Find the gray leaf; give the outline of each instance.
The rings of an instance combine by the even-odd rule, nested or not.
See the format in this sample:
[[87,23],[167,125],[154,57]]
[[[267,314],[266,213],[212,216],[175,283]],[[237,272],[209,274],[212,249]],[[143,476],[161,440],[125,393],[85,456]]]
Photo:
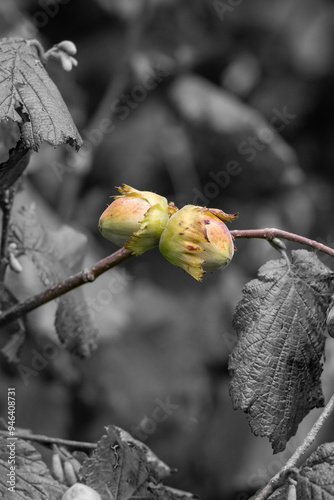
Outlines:
[[235,409],[241,409],[247,413],[253,434],[269,437],[275,452],[282,451],[290,437],[294,435],[300,422],[312,408],[324,405],[320,378],[322,370],[321,360],[325,345],[326,312],[333,288],[333,273],[312,253],[305,250],[292,251],[292,261],[290,266],[285,259],[267,262],[259,271],[258,278],[247,284],[243,291],[243,298],[238,305],[234,317],[234,324],[238,337],[238,342],[230,358],[229,368],[233,378],[230,384],[230,392]]

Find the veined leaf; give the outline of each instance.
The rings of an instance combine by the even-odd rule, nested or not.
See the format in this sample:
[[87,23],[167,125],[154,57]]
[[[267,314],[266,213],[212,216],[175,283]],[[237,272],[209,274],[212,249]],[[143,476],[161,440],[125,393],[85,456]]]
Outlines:
[[[42,461],[41,456],[31,444],[21,439],[17,439],[13,441],[4,437],[0,437],[0,497],[4,499],[19,500],[61,500],[63,493],[66,491],[67,487],[61,484],[52,477],[45,463]],[[15,458],[14,469],[9,468],[14,466],[9,462],[10,456],[10,448],[7,446],[15,442]],[[15,470],[14,478],[15,487],[13,492],[7,489],[11,486],[9,474]]]
[[312,453],[303,466],[297,476],[297,500],[334,500],[334,443],[327,443],[318,447],[316,451]]
[[247,284],[243,291],[243,298],[238,305],[234,317],[234,324],[238,337],[238,342],[230,358],[229,368],[233,378],[230,384],[230,391],[234,407],[247,413],[251,428],[254,434],[269,437],[275,452],[283,450],[287,442],[296,432],[300,422],[312,408],[323,406],[324,402],[320,379],[322,368],[321,360],[325,344],[326,312],[334,286],[334,273],[321,262],[314,253],[303,250],[292,251],[292,262],[288,263],[285,259],[270,261],[260,268],[258,278]]
[[157,458],[153,460],[148,448],[141,445],[128,434],[121,429],[110,425],[106,428],[107,434],[102,437],[91,457],[84,462],[79,473],[83,482],[98,492],[104,500],[128,500],[132,499],[151,500],[194,500],[194,495],[167,487],[160,482],[161,472],[161,462]]
[[[294,477],[296,481],[296,500],[334,500],[334,443],[325,443],[317,448],[306,461]],[[288,500],[288,481],[284,485],[279,488],[270,496],[268,500]]]
[[78,149],[83,143],[70,114],[56,86],[50,78],[38,56],[36,47],[29,41],[22,38],[2,38],[0,42],[0,120],[7,119],[19,123],[22,139],[25,147],[37,150],[44,140],[54,146],[68,143]]

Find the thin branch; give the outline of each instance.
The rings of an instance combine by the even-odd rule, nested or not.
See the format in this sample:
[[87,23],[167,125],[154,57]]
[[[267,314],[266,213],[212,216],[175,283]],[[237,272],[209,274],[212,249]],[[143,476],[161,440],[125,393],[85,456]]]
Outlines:
[[0,316],[0,327],[4,326],[31,311],[46,303],[51,301],[72,290],[82,285],[93,281],[99,276],[113,267],[118,265],[133,255],[129,250],[122,248],[121,249],[96,263],[89,269],[80,272],[36,295],[27,299],[23,302],[15,305],[3,312]]
[[0,256],[0,284],[4,283],[4,279],[7,266],[7,245],[9,226],[10,219],[15,193],[15,187],[11,187],[0,194],[0,202],[1,208],[3,212],[2,225],[1,235]]
[[[25,314],[58,297],[82,285],[93,281],[104,272],[128,259],[132,254],[127,249],[123,248],[113,254],[95,264],[91,269],[82,271],[62,282],[61,282],[21,303],[11,307],[0,315],[0,327],[4,326]],[[258,238],[265,239],[270,242],[275,238],[282,238],[309,246],[315,249],[334,257],[334,249],[326,246],[314,240],[309,239],[296,234],[273,228],[265,228],[267,229],[245,230],[235,230],[230,232],[234,238]]]
[[287,473],[293,468],[315,440],[319,432],[328,418],[334,411],[334,394],[333,394],[326,406],[301,445],[297,449],[281,470],[275,475],[254,499],[255,500],[265,500],[283,483]]
[[266,228],[264,229],[238,230],[234,230],[230,231],[232,236],[235,238],[256,238],[265,239],[270,242],[275,238],[281,238],[298,243],[308,246],[334,257],[334,249],[320,243],[314,240],[292,233],[274,228]]
[[[67,440],[59,438],[55,438],[42,435],[37,435],[26,433],[19,432],[15,432],[15,436],[13,437],[19,438],[25,440],[33,441],[41,443],[48,445],[52,444],[56,444],[66,446],[73,448],[82,449],[95,449],[98,445],[94,443]],[[14,436],[10,436],[9,432],[5,431],[0,431],[0,435],[11,438]]]

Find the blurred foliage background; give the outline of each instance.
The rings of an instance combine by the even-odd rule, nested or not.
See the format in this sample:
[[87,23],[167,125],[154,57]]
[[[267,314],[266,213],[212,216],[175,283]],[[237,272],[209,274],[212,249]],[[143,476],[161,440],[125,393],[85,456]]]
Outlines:
[[[139,189],[155,191],[181,206],[190,202],[241,214],[230,228],[276,227],[308,236],[333,246],[334,76],[334,3],[316,0],[229,1],[191,0],[2,0],[0,7],[0,31],[3,36],[37,37],[46,48],[67,38],[77,44],[79,67],[66,74],[57,63],[50,63],[47,70],[57,84],[86,143],[76,156],[67,148],[52,149],[48,144],[32,157],[25,179],[25,189],[17,195],[16,206],[35,204],[38,213],[46,227],[55,228],[66,222],[89,236],[88,265],[117,249],[98,234],[97,221],[119,184],[126,183]],[[288,451],[274,457],[266,439],[252,437],[245,415],[233,411],[228,392],[228,356],[235,342],[231,321],[244,284],[256,276],[257,269],[267,260],[279,256],[265,241],[239,241],[233,263],[222,273],[207,275],[201,285],[163,259],[156,248],[110,272],[84,288],[99,335],[97,350],[89,360],[79,361],[62,351],[42,369],[23,382],[16,367],[1,358],[1,394],[6,394],[6,386],[17,386],[17,424],[36,433],[96,442],[106,424],[116,424],[131,432],[138,428],[155,454],[180,471],[169,481],[176,487],[189,490],[205,499],[244,499],[280,469],[321,410],[314,410],[303,422]],[[22,365],[33,368],[35,352],[42,353],[45,345],[55,340],[53,303],[29,314],[26,320],[29,341],[22,350]],[[8,275],[11,287],[21,300],[42,288],[29,261],[22,259],[24,271],[20,277]],[[333,389],[334,362],[333,349],[329,341],[323,380],[326,399]],[[151,425],[156,405],[168,398],[174,409],[165,421]],[[329,424],[319,439],[334,440]],[[111,294],[108,285],[112,276],[119,284]],[[320,257],[330,267],[330,257]],[[5,414],[5,400],[0,403]]]

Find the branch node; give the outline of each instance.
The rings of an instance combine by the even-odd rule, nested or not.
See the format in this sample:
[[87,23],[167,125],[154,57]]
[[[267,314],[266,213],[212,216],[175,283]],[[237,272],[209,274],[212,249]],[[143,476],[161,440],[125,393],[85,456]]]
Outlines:
[[93,282],[95,279],[95,275],[91,272],[88,270],[87,270],[84,272],[83,279],[86,282]]

